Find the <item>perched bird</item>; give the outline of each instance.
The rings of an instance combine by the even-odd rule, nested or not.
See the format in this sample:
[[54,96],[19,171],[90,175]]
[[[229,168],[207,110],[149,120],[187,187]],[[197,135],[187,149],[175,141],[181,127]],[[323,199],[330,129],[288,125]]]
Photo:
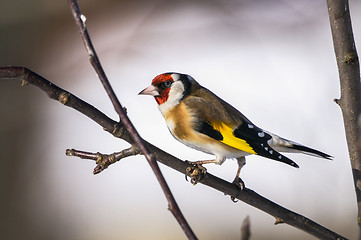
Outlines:
[[285,163],[297,168],[299,166],[293,161],[278,152],[284,152],[303,153],[331,160],[331,156],[322,152],[286,139],[257,127],[239,111],[194,80],[191,76],[179,73],[170,72],[156,76],[150,85],[138,94],[155,96],[154,97],[172,135],[178,140],[189,147],[202,151],[206,153],[216,155],[214,160],[196,161],[192,163],[199,165],[209,163],[215,163],[220,165],[224,162],[226,158],[237,158],[239,166],[234,182],[242,188],[244,184],[239,177],[240,171],[245,162],[245,156],[254,154]]

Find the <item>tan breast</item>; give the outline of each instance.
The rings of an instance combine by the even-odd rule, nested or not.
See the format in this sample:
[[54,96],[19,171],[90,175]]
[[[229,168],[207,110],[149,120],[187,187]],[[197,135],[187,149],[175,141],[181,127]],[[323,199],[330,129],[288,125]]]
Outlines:
[[166,121],[168,127],[174,136],[180,140],[184,140],[194,134],[193,127],[193,121],[192,116],[190,111],[186,106],[185,104],[181,103],[180,103],[173,108],[167,111],[164,115],[164,117]]
[[249,154],[229,146],[219,141],[213,139],[209,137],[194,130],[194,124],[196,124],[192,115],[192,111],[183,103],[179,103],[178,105],[164,113],[163,114],[166,121],[168,127],[172,134],[175,138],[189,147],[211,154],[218,156],[221,160],[223,157],[234,158]]

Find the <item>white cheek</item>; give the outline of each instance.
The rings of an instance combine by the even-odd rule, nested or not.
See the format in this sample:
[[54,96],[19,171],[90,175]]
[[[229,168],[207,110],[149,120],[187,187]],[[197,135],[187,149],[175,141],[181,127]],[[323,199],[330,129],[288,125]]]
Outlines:
[[169,95],[167,101],[162,104],[158,106],[161,113],[162,113],[164,117],[166,113],[171,109],[177,105],[178,105],[183,96],[184,88],[183,84],[179,81],[175,81],[177,82],[174,82],[169,92]]
[[167,102],[171,102],[175,104],[175,105],[179,103],[180,100],[183,96],[184,90],[184,86],[182,82],[178,81],[173,83],[171,88],[169,92],[169,96]]

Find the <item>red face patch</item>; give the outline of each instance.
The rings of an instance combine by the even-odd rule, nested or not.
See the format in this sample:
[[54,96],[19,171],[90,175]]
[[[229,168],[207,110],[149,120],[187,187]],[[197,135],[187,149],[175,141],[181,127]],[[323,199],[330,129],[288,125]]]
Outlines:
[[157,86],[161,85],[160,84],[169,80],[173,82],[174,81],[172,77],[171,78],[171,74],[161,74],[157,76],[153,79],[152,84],[152,85]]
[[172,79],[171,74],[160,74],[153,79],[152,84],[154,86],[158,87],[159,91],[159,96],[155,96],[155,99],[156,101],[159,105],[167,101],[169,94],[170,89],[169,87],[167,88],[164,87],[163,84],[168,81],[174,82],[173,77]]

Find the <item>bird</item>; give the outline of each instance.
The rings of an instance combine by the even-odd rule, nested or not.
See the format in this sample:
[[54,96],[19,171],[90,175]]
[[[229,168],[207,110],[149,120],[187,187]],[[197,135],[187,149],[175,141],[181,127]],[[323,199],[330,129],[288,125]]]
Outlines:
[[279,152],[302,153],[332,160],[332,156],[317,150],[284,138],[258,127],[239,111],[235,108],[206,88],[200,85],[194,78],[189,75],[175,72],[167,72],[156,76],[152,81],[151,85],[142,90],[138,95],[149,95],[154,97],[158,105],[158,107],[165,120],[167,127],[174,138],[189,147],[215,156],[215,159],[209,160],[203,160],[191,162],[202,169],[204,164],[214,163],[220,165],[227,159],[237,159],[238,167],[233,183],[243,189],[244,183],[239,176],[242,168],[245,164],[245,157],[252,154],[257,155],[284,163],[296,168],[300,168],[297,164],[289,158]]

